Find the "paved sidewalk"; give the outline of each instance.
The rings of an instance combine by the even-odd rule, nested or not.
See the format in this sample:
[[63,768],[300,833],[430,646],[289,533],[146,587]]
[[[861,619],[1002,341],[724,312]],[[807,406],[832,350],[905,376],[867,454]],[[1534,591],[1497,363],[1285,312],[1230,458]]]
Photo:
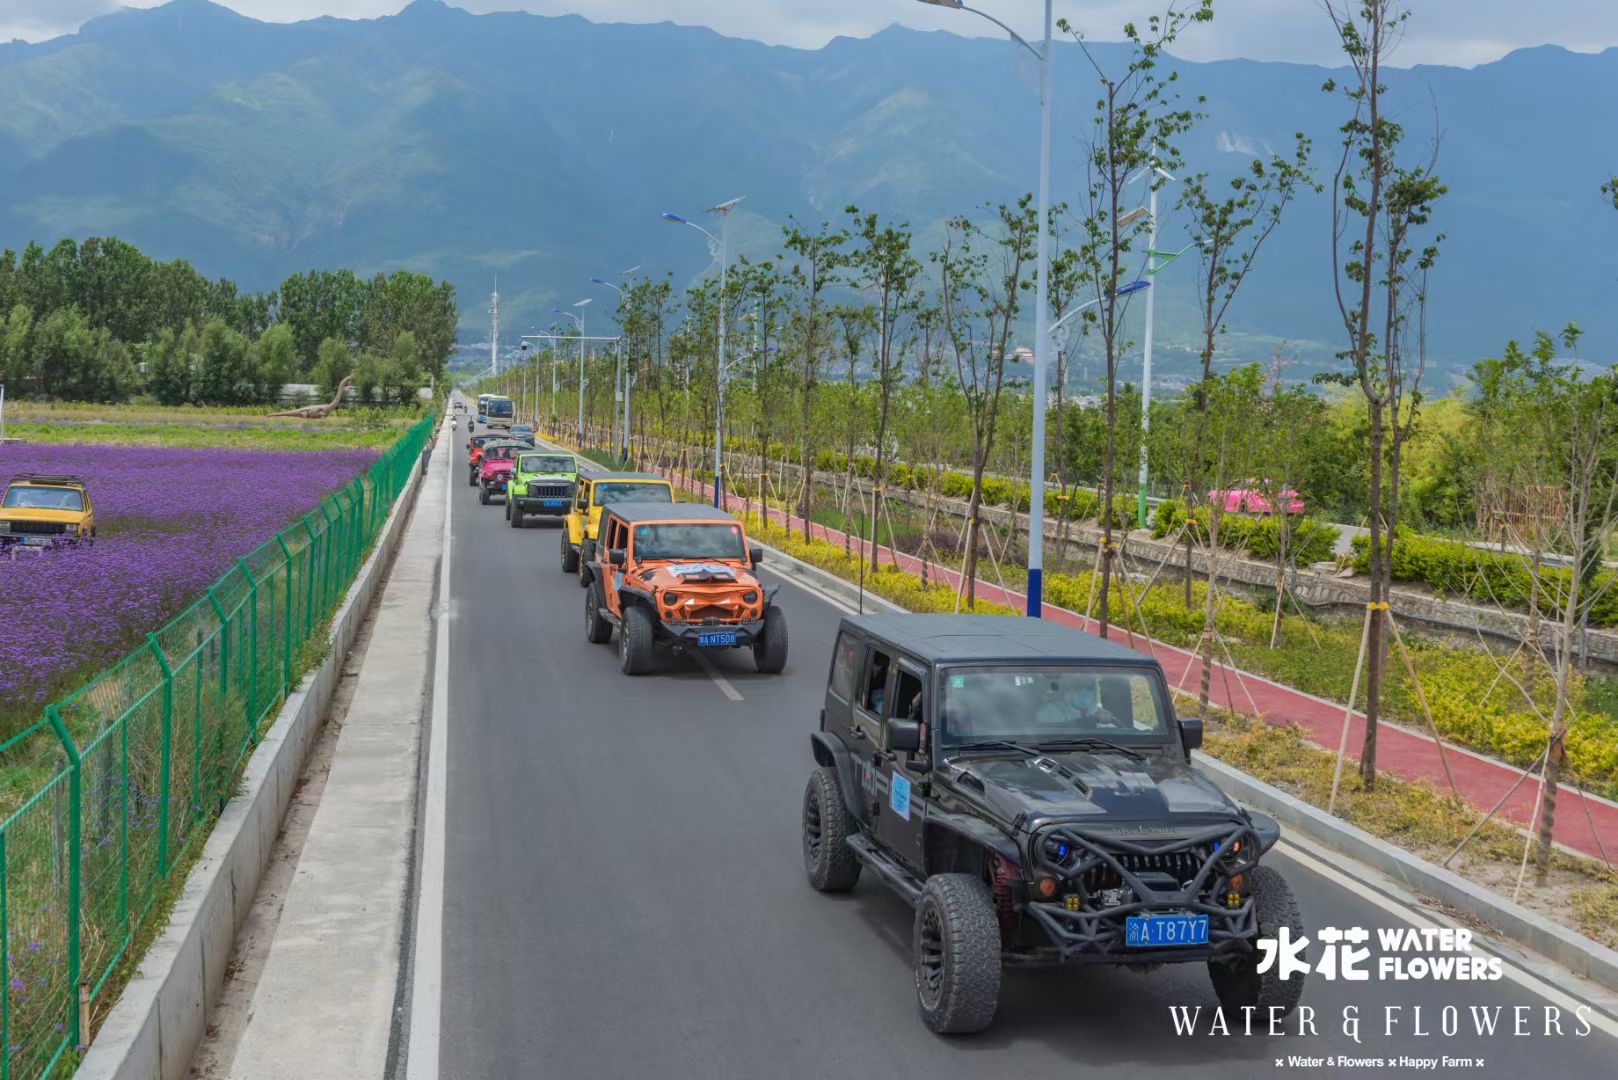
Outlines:
[[267,960],[252,999],[252,1011],[229,1072],[233,1080],[356,1080],[384,1075],[396,991],[414,823],[420,720],[430,669],[430,612],[442,543],[448,464],[454,441],[440,438],[425,474],[411,521],[382,593],[370,641],[319,804],[304,845]]
[[[1294,722],[1316,743],[1335,751],[1341,739],[1345,707],[1218,662],[1211,667],[1210,695],[1215,704],[1246,715],[1258,715],[1270,723]],[[1444,752],[1460,795],[1482,811],[1493,807],[1515,784],[1519,784],[1496,815],[1519,827],[1527,827],[1535,815],[1539,788],[1536,775],[1524,780],[1522,770],[1446,742]],[[1618,859],[1618,803],[1560,788],[1554,839],[1566,848],[1597,858]],[[1383,721],[1378,732],[1378,765],[1384,771],[1406,779],[1426,779],[1442,790],[1448,785],[1437,747],[1428,735]],[[1134,635],[1133,641],[1115,626],[1113,639],[1158,657],[1171,684],[1191,690],[1200,684],[1201,659],[1187,650]],[[1027,597],[1022,593],[978,580],[976,597],[1025,611]],[[867,542],[814,522],[811,534],[869,555]],[[1045,603],[1044,617],[1091,631],[1097,623],[1075,612]],[[1357,711],[1351,715],[1348,742],[1351,759],[1364,740],[1365,716]],[[959,588],[960,573],[935,563],[928,563],[928,578]],[[771,507],[770,520],[802,533],[803,519]],[[904,569],[919,574],[924,560],[900,552],[897,563]],[[728,509],[743,510],[744,499],[726,496]],[[711,499],[712,484],[701,484],[701,491]],[[1349,766],[1345,765],[1345,783],[1353,782]]]

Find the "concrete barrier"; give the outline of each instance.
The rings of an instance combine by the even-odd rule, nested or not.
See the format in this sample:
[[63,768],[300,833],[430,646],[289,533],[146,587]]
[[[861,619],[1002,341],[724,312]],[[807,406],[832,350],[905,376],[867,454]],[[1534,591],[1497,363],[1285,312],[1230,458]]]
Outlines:
[[425,474],[425,453],[389,514],[378,541],[333,618],[329,653],[290,695],[246,765],[235,796],[227,803],[183,886],[164,931],[153,941],[87,1051],[75,1080],[185,1080],[204,1032],[207,1008],[219,997],[236,934],[251,908],[283,818],[338,681],[342,664],[403,534],[403,527]]

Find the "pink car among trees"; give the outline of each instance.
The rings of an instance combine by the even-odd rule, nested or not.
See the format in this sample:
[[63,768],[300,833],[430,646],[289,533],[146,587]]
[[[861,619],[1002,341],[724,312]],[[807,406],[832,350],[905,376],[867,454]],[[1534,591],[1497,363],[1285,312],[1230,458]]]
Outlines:
[[[1248,486],[1243,488],[1211,490],[1208,495],[1210,503],[1221,507],[1223,512],[1234,513],[1270,514],[1276,512],[1269,493],[1256,486]],[[1304,504],[1298,492],[1288,487],[1274,494],[1281,511],[1289,515],[1301,514],[1304,510]]]

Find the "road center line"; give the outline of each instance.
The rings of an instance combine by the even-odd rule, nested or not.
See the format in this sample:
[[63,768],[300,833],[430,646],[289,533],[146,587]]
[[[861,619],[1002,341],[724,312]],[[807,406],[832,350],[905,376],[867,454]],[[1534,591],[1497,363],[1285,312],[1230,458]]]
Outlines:
[[744,697],[728,679],[721,674],[706,655],[699,651],[692,654],[709,677],[727,698],[733,702],[744,702]]
[[421,863],[415,926],[406,1080],[438,1080],[440,1059],[446,824],[447,746],[451,565],[453,547],[451,536],[455,470],[451,461],[454,439],[445,439],[445,504],[438,608],[435,614],[435,649]]

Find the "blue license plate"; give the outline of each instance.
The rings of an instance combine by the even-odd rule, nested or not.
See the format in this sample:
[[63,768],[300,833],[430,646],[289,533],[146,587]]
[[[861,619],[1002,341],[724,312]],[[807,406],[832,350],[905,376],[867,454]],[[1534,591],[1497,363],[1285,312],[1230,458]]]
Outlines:
[[1173,947],[1207,945],[1209,925],[1207,915],[1154,915],[1150,916],[1130,916],[1126,918],[1126,947]]
[[724,646],[735,646],[737,642],[737,634],[733,631],[727,632],[715,632],[699,633],[697,640],[699,647]]
[[565,500],[561,499],[545,499],[542,504],[544,507],[551,508],[561,507],[565,505]]

